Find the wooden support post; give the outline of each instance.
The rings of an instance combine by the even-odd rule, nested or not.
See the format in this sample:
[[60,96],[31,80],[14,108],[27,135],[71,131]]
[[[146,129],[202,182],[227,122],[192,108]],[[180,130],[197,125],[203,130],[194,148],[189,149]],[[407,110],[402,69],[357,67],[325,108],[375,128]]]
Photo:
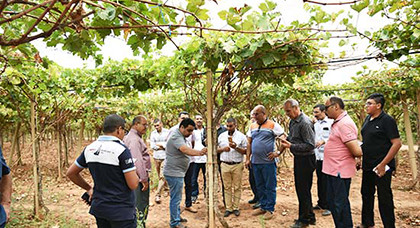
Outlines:
[[402,104],[403,104],[403,112],[405,129],[408,147],[409,161],[414,181],[417,181],[417,175],[418,175],[417,171],[416,156],[414,150],[414,145],[413,136],[410,123],[408,106],[406,97],[404,96]]
[[208,162],[207,161],[208,166],[207,168],[209,176],[208,178],[209,182],[208,190],[209,188],[209,194],[208,217],[208,221],[209,228],[215,228],[214,203],[214,187],[213,156],[213,136],[212,131],[213,125],[212,127],[213,116],[212,89],[212,72],[208,71],[206,74],[207,80],[206,88],[207,94],[207,99],[206,97],[207,105],[206,117],[207,119],[207,139],[208,156],[207,154]]
[[39,182],[38,169],[38,160],[37,162],[38,156],[36,138],[37,137],[36,133],[36,129],[35,108],[35,101],[31,99],[31,107],[30,112],[31,116],[30,120],[31,126],[31,140],[32,144],[33,160],[33,171],[34,191],[34,213],[37,218],[40,214],[40,200],[39,195],[40,195],[38,186]]

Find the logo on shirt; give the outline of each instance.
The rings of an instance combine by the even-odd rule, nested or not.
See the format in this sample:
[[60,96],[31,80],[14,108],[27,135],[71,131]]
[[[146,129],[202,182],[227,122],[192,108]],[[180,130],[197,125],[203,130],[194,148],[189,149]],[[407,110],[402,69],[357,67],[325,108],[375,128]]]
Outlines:
[[128,158],[130,159],[126,159],[125,162],[127,164],[133,163],[133,162],[132,158]]
[[101,153],[100,152],[102,145],[93,153],[93,154],[97,156]]

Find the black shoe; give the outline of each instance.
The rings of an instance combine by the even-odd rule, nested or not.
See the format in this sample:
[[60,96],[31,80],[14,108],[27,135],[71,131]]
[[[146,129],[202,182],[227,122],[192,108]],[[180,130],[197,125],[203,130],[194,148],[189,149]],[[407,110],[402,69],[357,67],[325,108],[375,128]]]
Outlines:
[[307,227],[310,225],[305,223],[304,223],[299,220],[295,220],[295,223],[291,226],[289,227],[292,228],[302,228]]
[[252,206],[253,209],[257,209],[261,207],[261,204],[258,202]]
[[248,201],[249,204],[253,204],[258,203],[258,200],[255,198],[252,199]]
[[240,211],[238,210],[233,210],[233,214],[236,216],[239,216],[240,215]]
[[180,222],[187,222],[187,219],[181,217]]
[[228,211],[226,210],[224,214],[224,217],[228,217],[229,215],[233,213],[234,212]]
[[310,225],[316,225],[316,219],[314,218],[312,219],[310,219],[309,222]]

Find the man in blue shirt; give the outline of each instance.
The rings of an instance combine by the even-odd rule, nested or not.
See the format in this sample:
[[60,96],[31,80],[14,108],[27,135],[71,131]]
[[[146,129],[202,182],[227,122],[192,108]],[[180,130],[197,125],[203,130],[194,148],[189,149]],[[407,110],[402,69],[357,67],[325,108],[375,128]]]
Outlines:
[[[134,190],[138,187],[139,181],[131,154],[129,150],[121,140],[124,138],[125,132],[124,128],[125,122],[123,118],[115,114],[106,117],[103,126],[103,131],[105,135],[100,136],[96,141],[86,147],[82,153],[67,171],[67,175],[71,181],[80,187],[86,190],[90,197],[91,205],[89,213],[95,216],[98,227],[136,227],[136,215]],[[88,168],[92,176],[94,183],[93,189],[79,173],[85,168]]]
[[12,176],[11,178],[10,170],[6,163],[2,153],[1,146],[0,149],[0,192],[1,196],[0,207],[0,228],[5,227],[6,223],[9,219],[10,213],[11,200],[12,186]]

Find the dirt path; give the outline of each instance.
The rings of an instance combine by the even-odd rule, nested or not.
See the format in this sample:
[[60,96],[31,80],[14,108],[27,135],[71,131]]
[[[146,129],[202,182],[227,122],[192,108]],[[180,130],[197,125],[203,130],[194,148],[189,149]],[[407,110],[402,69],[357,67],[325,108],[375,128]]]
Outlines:
[[[46,148],[41,156],[43,165],[44,201],[50,210],[50,214],[58,218],[64,216],[78,221],[86,227],[96,227],[94,219],[88,212],[88,207],[80,200],[83,190],[70,183],[66,178],[58,182],[56,177],[54,152],[53,148]],[[238,217],[232,215],[226,219],[230,227],[289,227],[297,217],[298,207],[297,197],[294,188],[292,167],[281,167],[278,175],[277,202],[275,209],[275,216],[272,220],[264,222],[261,218],[252,216],[252,207],[246,202],[253,197],[248,182],[248,171],[244,170],[243,181],[243,189],[240,208],[242,214]],[[410,191],[406,190],[410,184],[411,175],[407,160],[407,152],[400,152],[401,162],[398,172],[393,179],[393,190],[396,210],[397,227],[409,227],[420,226],[420,191]],[[31,175],[32,167],[28,165],[17,167],[13,167],[14,179],[13,208],[15,215],[32,210],[33,186]],[[153,189],[150,199],[151,204],[146,227],[152,228],[169,227],[169,196],[162,197],[162,204],[153,203],[155,194]],[[206,224],[206,204],[201,190],[198,201],[194,206],[199,212],[195,214],[186,211],[181,214],[189,221],[184,225],[195,228],[204,228]],[[361,218],[361,196],[360,192],[361,180],[361,172],[358,172],[356,177],[352,181],[350,198],[354,225],[360,224]],[[316,225],[310,227],[333,227],[332,216],[322,216],[320,211],[316,211]],[[376,201],[375,204],[375,215],[376,227],[382,227]],[[313,204],[316,204],[316,176],[314,172],[314,184],[312,188]],[[292,158],[287,155],[286,160],[288,164],[292,166]],[[24,163],[29,164],[31,160],[30,157],[24,157]],[[220,191],[218,195],[219,205],[222,205]],[[89,177],[88,172],[84,172],[85,177]],[[5,144],[4,151],[9,151]],[[73,155],[69,162],[75,160]],[[220,207],[222,214],[224,209]],[[218,228],[221,224],[217,222]],[[202,183],[200,179],[200,188]]]

